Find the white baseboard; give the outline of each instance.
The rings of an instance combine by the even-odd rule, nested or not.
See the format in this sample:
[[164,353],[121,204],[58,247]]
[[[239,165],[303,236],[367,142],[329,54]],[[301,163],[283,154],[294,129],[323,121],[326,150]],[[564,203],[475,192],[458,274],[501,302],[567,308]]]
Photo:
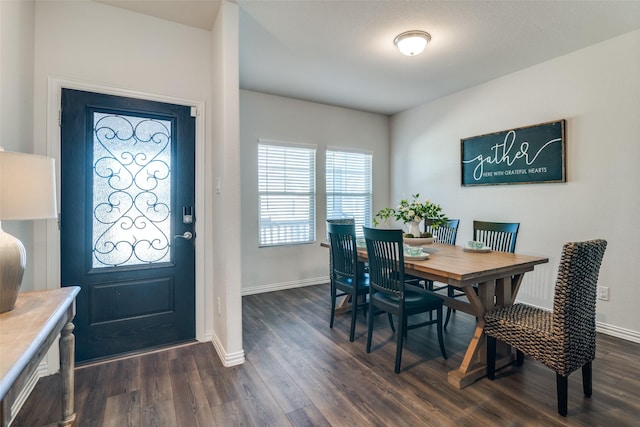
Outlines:
[[213,341],[213,330],[206,330],[203,335],[199,337],[196,337],[197,341],[200,342],[204,342]]
[[596,322],[596,331],[604,334],[609,335],[633,342],[640,343],[640,332],[635,331],[611,325],[600,322]]
[[227,353],[217,336],[214,333],[212,340],[211,340],[217,353],[225,367],[229,367],[239,365],[245,363],[245,355],[244,350],[239,351],[234,353]]
[[296,288],[329,283],[329,279],[328,275],[323,277],[306,279],[294,281],[276,283],[245,288],[242,289],[242,296],[250,295]]

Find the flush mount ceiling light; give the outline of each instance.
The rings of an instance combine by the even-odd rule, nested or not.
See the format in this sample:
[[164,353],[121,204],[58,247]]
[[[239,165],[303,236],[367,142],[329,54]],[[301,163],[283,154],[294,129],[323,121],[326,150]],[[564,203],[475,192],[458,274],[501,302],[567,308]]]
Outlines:
[[420,54],[425,48],[427,44],[431,39],[431,35],[426,32],[418,30],[410,30],[412,31],[407,31],[400,34],[394,39],[394,43],[401,53],[407,56],[414,56]]

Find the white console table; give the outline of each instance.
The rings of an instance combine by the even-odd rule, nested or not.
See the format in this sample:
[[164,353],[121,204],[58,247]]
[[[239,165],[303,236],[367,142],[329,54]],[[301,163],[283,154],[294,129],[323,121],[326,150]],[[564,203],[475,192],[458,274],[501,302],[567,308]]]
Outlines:
[[74,337],[72,333],[74,327],[72,321],[75,314],[75,299],[80,287],[66,287],[58,289],[44,291],[24,292],[19,294],[15,308],[11,311],[0,314],[0,426],[7,427],[12,417],[11,408],[17,397],[56,338],[60,335],[59,345],[62,387],[62,412],[59,426],[70,426],[75,419],[74,404]]

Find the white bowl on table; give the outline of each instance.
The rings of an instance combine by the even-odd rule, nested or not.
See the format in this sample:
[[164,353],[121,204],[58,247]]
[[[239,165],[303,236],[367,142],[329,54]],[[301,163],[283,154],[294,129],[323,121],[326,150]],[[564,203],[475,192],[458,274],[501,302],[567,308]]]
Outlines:
[[431,244],[435,241],[435,237],[429,237],[411,238],[403,237],[403,241],[406,245],[411,246],[419,246]]

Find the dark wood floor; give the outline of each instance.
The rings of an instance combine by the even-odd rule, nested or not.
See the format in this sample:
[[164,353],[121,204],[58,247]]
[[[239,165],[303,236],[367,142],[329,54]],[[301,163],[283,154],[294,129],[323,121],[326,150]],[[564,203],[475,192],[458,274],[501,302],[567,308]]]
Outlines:
[[[447,384],[447,372],[459,364],[473,329],[473,318],[460,312],[454,316],[445,335],[449,360],[441,359],[435,331],[430,327],[411,330],[403,355],[402,373],[393,374],[395,341],[383,315],[377,320],[372,353],[365,353],[366,323],[360,315],[354,343],[348,341],[349,315],[338,316],[333,330],[328,327],[329,297],[328,284],[243,297],[244,346],[247,362],[239,367],[224,368],[210,343],[199,343],[76,369],[75,382],[76,426],[363,426],[621,426],[640,425],[640,345],[598,334],[597,357],[593,364],[594,395],[589,399],[583,398],[579,371],[569,377],[569,416],[563,419],[556,413],[555,373],[528,358],[522,367],[508,367],[498,373],[496,381],[481,380],[460,391]],[[54,426],[60,410],[58,376],[51,376],[40,380],[13,425],[33,427]]]

